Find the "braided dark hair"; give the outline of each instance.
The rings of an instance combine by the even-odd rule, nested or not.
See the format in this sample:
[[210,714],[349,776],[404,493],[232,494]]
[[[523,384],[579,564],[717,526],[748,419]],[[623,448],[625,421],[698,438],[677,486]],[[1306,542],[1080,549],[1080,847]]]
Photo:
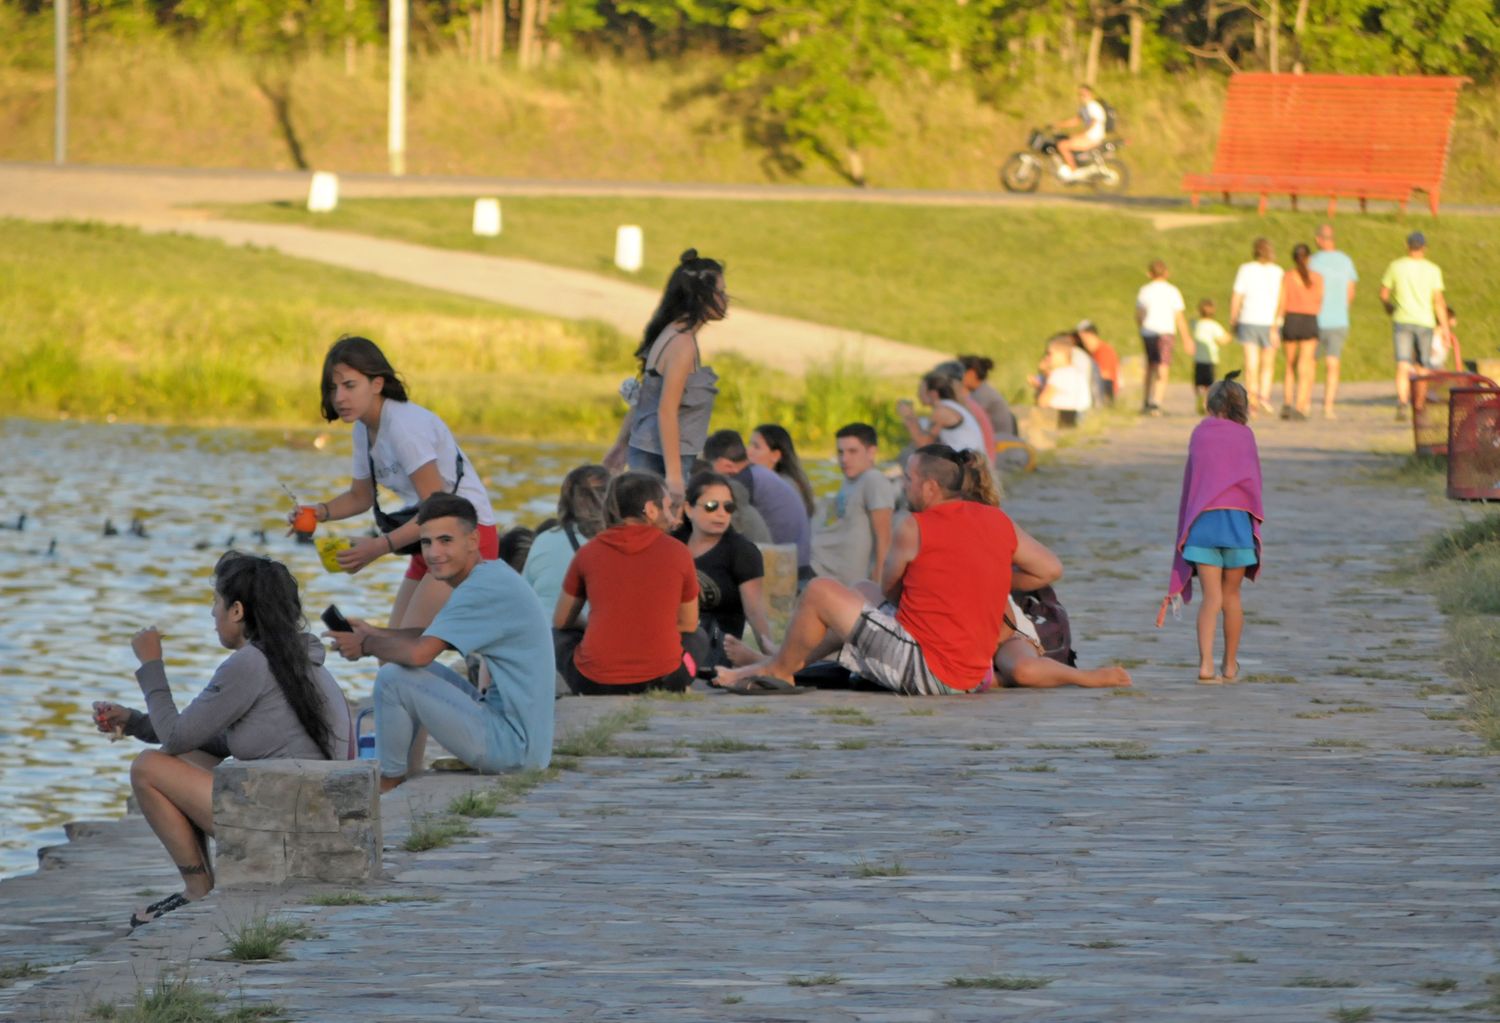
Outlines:
[[219,559],[214,568],[214,588],[226,608],[237,602],[242,606],[245,638],[263,653],[281,692],[303,728],[326,759],[333,759],[333,736],[326,716],[327,704],[315,678],[304,632],[306,628],[296,581],[284,564],[261,556],[230,550]]
[[722,293],[724,266],[716,260],[700,257],[696,249],[690,248],[683,252],[665,287],[660,303],[644,331],[642,340],[634,355],[643,369],[652,344],[667,326],[674,323],[684,323],[688,331],[694,331],[710,320],[724,318],[727,301]]

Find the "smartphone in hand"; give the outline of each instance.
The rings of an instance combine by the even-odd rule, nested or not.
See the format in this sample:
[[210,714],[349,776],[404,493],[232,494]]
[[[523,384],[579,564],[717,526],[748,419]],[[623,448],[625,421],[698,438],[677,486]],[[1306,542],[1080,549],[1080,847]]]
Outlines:
[[321,614],[321,619],[330,632],[352,632],[353,628],[348,621],[334,604],[330,604]]

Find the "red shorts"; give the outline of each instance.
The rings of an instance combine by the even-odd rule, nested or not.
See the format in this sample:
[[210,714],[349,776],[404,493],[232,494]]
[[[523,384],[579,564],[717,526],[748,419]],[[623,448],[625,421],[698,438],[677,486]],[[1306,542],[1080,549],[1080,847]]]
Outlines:
[[[478,525],[477,530],[479,538],[479,549],[483,560],[496,560],[499,556],[499,535],[495,525]],[[423,557],[419,554],[411,556],[405,579],[420,580],[428,574],[428,567]]]

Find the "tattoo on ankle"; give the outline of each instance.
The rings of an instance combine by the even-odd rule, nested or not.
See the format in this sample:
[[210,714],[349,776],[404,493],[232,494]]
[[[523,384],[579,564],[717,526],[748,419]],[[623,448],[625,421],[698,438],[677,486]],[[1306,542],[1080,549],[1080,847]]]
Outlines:
[[182,876],[189,876],[207,874],[208,868],[203,864],[188,865],[176,864],[177,868]]

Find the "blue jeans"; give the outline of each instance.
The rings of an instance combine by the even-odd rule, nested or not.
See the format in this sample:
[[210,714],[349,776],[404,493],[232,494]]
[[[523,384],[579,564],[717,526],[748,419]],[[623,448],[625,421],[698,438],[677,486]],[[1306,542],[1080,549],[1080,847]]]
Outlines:
[[477,689],[454,671],[435,662],[422,669],[386,663],[377,673],[373,695],[377,750],[381,776],[393,778],[408,774],[407,758],[418,727],[426,727],[433,739],[470,767],[488,774],[525,767],[526,753],[500,713],[481,698]]
[[[646,451],[632,446],[628,448],[627,463],[630,470],[649,472],[665,478],[666,471],[664,458],[662,454]],[[682,477],[685,484],[692,474],[692,467],[697,457],[696,455],[681,455]]]

